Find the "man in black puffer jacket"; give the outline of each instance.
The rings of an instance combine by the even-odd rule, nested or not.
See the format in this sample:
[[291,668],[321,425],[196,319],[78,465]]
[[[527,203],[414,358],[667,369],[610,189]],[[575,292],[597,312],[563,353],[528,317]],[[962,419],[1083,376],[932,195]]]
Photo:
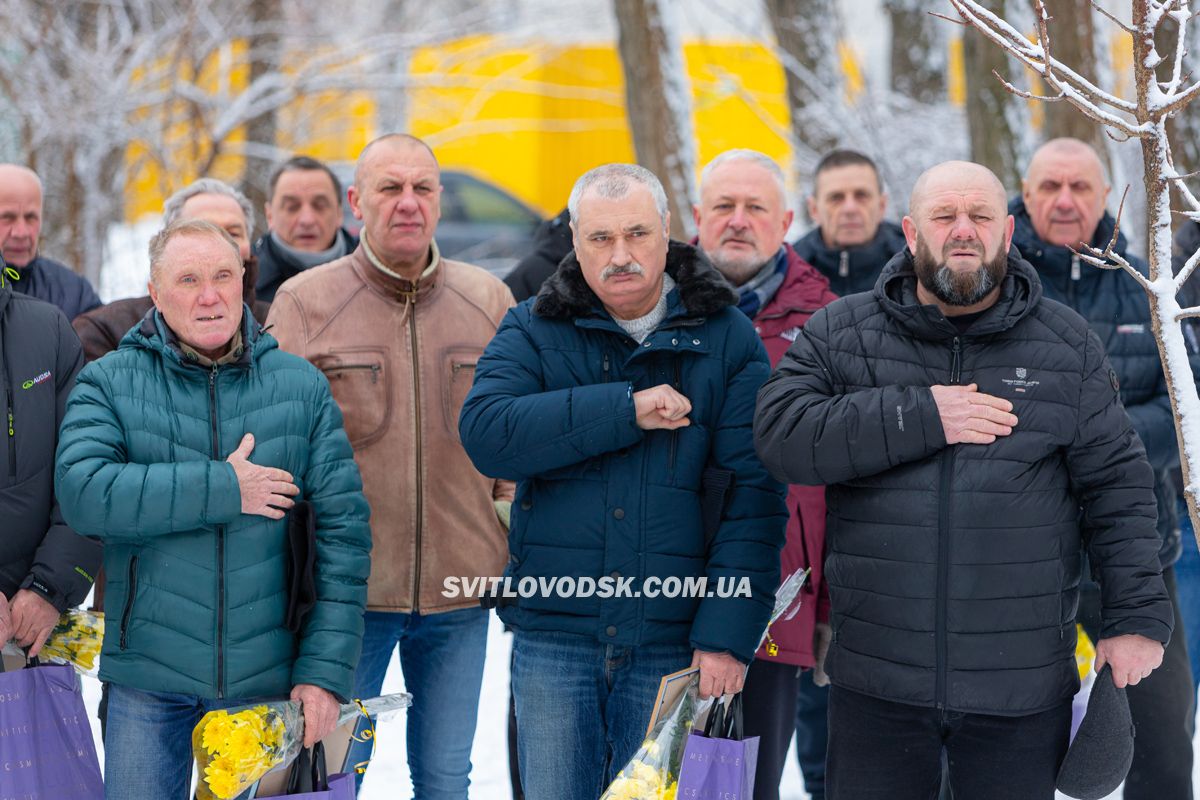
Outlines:
[[[1158,514],[1159,558],[1177,619],[1181,616],[1174,566],[1181,554],[1176,485],[1171,473],[1180,465],[1172,410],[1157,345],[1152,329],[1148,299],[1140,285],[1121,270],[1098,269],[1081,262],[1071,249],[1088,244],[1103,250],[1113,237],[1116,221],[1104,210],[1109,188],[1099,156],[1090,146],[1076,139],[1064,138],[1047,142],[1031,158],[1023,184],[1023,195],[1012,199],[1008,207],[1015,220],[1013,243],[1039,274],[1045,297],[1067,304],[1085,318],[1105,348],[1120,385],[1121,400],[1154,470]],[[1178,625],[1164,656],[1164,663],[1152,678],[1127,692],[1137,734],[1133,763],[1123,789],[1126,800],[1189,800],[1192,796],[1194,709],[1194,686],[1183,625]],[[1101,603],[1095,584],[1087,581],[1081,588],[1080,621],[1094,638]],[[1119,234],[1114,250],[1145,274],[1146,263],[1128,252],[1125,238]]]
[[794,248],[800,258],[814,266],[829,280],[832,292],[840,296],[871,291],[882,269],[894,255],[905,248],[904,232],[894,223],[882,220],[888,204],[875,163],[867,156],[856,151],[839,149],[830,152],[821,159],[815,170],[812,193],[807,201],[808,213],[817,226],[795,243]]
[[67,401],[83,359],[80,343],[63,313],[50,304],[13,291],[8,270],[0,258],[0,402],[5,403],[0,434],[0,646],[11,638],[35,655],[64,609],[85,599],[100,563],[100,546],[76,534],[64,521],[54,495],[54,459],[58,433]]
[[813,316],[760,394],[754,437],[764,464],[782,481],[828,485],[827,577],[832,601],[833,642],[825,665],[831,679],[827,795],[830,800],[935,791],[942,748],[947,750],[953,794],[973,800],[1053,798],[1056,772],[1067,749],[1073,696],[1080,683],[1075,665],[1075,615],[1084,545],[1103,589],[1103,625],[1096,664],[1110,663],[1116,685],[1136,684],[1159,664],[1174,621],[1160,573],[1153,472],[1119,399],[1117,381],[1099,341],[1076,312],[1043,297],[1037,274],[1010,245],[1013,227],[999,180],[982,166],[951,161],[928,171],[917,181],[904,227],[908,247],[885,268],[874,291],[837,300]]

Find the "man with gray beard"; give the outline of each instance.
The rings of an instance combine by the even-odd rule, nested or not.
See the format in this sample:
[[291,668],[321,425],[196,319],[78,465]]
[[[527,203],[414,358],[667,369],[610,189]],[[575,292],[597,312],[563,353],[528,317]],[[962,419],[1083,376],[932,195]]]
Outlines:
[[1075,618],[1084,547],[1103,593],[1095,667],[1118,688],[1138,684],[1161,664],[1174,619],[1159,565],[1153,471],[1119,397],[1118,383],[1100,342],[1082,316],[1044,296],[1038,275],[1011,245],[1015,220],[1005,213],[1004,187],[981,165],[950,161],[929,169],[916,183],[903,225],[908,247],[886,266],[873,291],[836,300],[812,316],[759,395],[754,427],[757,451],[772,475],[790,483],[827,485],[826,579],[831,599],[832,643],[825,663],[830,679],[827,799],[926,798],[935,795],[945,752],[953,796],[979,800],[1051,800],[1069,739],[1072,697],[1078,689]]

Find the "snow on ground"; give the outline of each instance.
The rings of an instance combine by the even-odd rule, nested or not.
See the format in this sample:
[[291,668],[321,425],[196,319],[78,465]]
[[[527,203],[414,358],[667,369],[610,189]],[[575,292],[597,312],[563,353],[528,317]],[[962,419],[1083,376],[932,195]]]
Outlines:
[[[507,729],[508,669],[511,638],[493,615],[489,631],[488,646],[478,724],[473,747],[473,765],[470,794],[471,800],[510,800],[506,733]],[[413,796],[405,755],[405,717],[402,711],[392,719],[380,723],[377,729],[377,751],[364,782],[360,800],[402,800]],[[808,800],[792,749],[781,785],[780,800]],[[102,764],[103,754],[95,711],[100,695],[99,683],[92,678],[83,678],[83,691]],[[404,690],[403,679],[397,662],[394,658],[383,688],[384,694]],[[1197,757],[1193,783],[1200,794],[1200,757]],[[1104,800],[1119,800],[1120,790]],[[1068,800],[1065,795],[1059,794],[1057,800]]]

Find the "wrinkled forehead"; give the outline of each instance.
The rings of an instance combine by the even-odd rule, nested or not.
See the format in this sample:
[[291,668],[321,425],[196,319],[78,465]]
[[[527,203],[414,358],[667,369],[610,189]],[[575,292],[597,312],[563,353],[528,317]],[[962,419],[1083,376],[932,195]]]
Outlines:
[[782,205],[786,202],[785,192],[778,179],[765,167],[748,159],[737,159],[718,165],[702,183],[701,193],[704,198],[735,197],[756,198],[774,201]]
[[384,178],[403,179],[407,181],[430,180],[437,182],[441,179],[437,162],[425,148],[401,142],[380,144],[369,154],[363,168],[368,182],[376,182]]
[[1052,180],[1064,183],[1086,182],[1097,188],[1105,184],[1103,167],[1097,155],[1088,149],[1048,151],[1038,154],[1031,163],[1026,180],[1034,186],[1045,180]]
[[582,233],[628,231],[633,229],[646,230],[661,230],[663,226],[653,195],[649,188],[635,182],[630,182],[624,194],[618,197],[607,196],[595,187],[590,188],[579,198],[577,228]]
[[202,269],[206,271],[214,271],[219,268],[234,266],[240,268],[242,264],[240,254],[235,244],[214,233],[180,233],[169,240],[163,250],[161,263],[164,270],[181,269]]

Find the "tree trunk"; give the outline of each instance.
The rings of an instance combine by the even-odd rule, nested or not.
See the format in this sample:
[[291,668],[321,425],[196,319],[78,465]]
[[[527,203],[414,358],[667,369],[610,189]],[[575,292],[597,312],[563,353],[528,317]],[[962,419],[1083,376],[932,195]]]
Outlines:
[[690,206],[697,195],[695,188],[695,151],[690,89],[678,35],[679,27],[667,18],[670,0],[614,0],[618,23],[618,46],[624,73],[628,116],[639,164],[656,173],[666,190],[671,216],[671,235],[678,239],[691,239],[694,227]]
[[[966,84],[968,128],[971,148],[971,160],[986,166],[996,174],[1009,191],[1018,191],[1028,156],[1029,116],[1025,101],[1009,92],[994,75],[993,70],[1013,81],[1012,70],[1017,69],[1008,61],[1004,52],[988,43],[976,30],[966,30],[963,34],[963,49]],[[990,6],[998,17],[1012,16],[1013,8],[1025,0],[998,0]]]
[[[257,146],[248,148],[244,158],[241,188],[255,210],[256,230],[249,232],[252,240],[266,231],[264,210],[267,202],[269,176],[274,166],[274,161],[255,152],[262,147],[274,148],[276,144],[277,110],[272,108],[247,121],[245,128],[246,144]],[[252,0],[248,7],[253,32],[248,41],[250,56],[250,86],[264,76],[280,68],[281,47],[276,27],[282,23],[281,0]]]
[[885,0],[884,4],[891,23],[890,84],[893,91],[924,104],[933,104],[946,100],[947,53],[943,36],[944,22],[926,12],[929,4],[924,0]]

